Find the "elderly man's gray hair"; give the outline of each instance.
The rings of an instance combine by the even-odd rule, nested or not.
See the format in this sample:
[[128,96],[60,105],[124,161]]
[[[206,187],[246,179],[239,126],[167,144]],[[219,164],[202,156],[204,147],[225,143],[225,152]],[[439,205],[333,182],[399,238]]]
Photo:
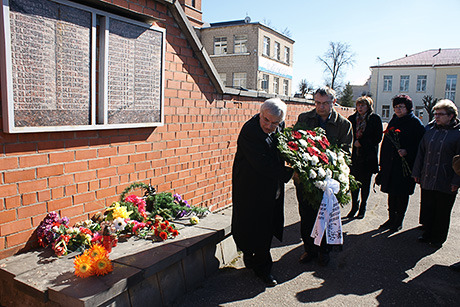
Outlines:
[[280,122],[284,121],[287,111],[287,106],[281,99],[277,98],[270,98],[263,103],[260,108],[260,112],[264,111],[268,111],[271,115],[276,116],[280,118]]
[[334,89],[330,88],[331,87],[323,86],[325,87],[318,88],[315,93],[315,95],[318,94],[322,96],[327,96],[332,100],[330,101],[335,101],[336,99],[336,93]]

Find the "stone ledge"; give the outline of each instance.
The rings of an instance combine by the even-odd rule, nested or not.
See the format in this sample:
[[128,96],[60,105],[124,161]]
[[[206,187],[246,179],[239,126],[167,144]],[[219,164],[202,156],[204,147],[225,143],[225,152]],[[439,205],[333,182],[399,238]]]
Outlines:
[[115,267],[113,272],[101,277],[94,276],[84,279],[74,276],[73,259],[75,255],[70,255],[60,258],[55,257],[51,249],[41,249],[0,260],[0,304],[7,306],[104,306],[112,304],[143,306],[147,302],[156,306],[167,306],[172,304],[178,297],[200,285],[204,279],[235,258],[237,253],[231,234],[231,216],[222,212],[215,214],[210,214],[197,225],[191,227],[187,219],[174,221],[180,230],[180,235],[174,239],[161,242],[154,242],[133,237],[119,243],[109,255]]

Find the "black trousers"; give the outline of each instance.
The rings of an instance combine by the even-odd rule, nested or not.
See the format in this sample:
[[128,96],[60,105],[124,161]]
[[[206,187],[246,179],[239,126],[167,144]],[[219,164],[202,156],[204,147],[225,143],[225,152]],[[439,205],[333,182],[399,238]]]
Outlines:
[[[360,170],[352,172],[356,179],[361,182],[361,186],[356,190],[351,192],[352,200],[352,211],[356,211],[359,209],[361,213],[365,213],[367,202],[370,192],[372,173],[366,170]],[[361,194],[361,202],[358,201],[360,192]]]
[[253,270],[257,276],[265,276],[271,273],[273,263],[272,258],[270,252],[271,242],[271,238],[269,241],[265,242],[264,246],[254,251],[248,251],[242,250],[243,254],[243,259],[246,267]]
[[304,250],[311,254],[315,254],[320,253],[325,254],[329,253],[331,248],[326,242],[326,235],[323,236],[320,247],[314,244],[314,240],[311,236],[312,229],[315,223],[318,212],[318,209],[313,209],[311,205],[308,201],[303,199],[301,189],[296,188],[296,192],[297,198],[299,205],[299,212],[301,219],[301,224],[300,222],[301,230],[301,236],[304,243]]
[[441,244],[446,241],[450,224],[450,218],[452,209],[456,198],[456,194],[450,194],[436,191],[421,189],[421,208],[423,208],[424,214],[424,219],[425,231],[423,235],[424,238],[433,243],[437,243]]
[[389,219],[392,223],[392,227],[397,227],[402,226],[409,200],[409,195],[403,194],[390,194],[392,193],[388,194],[388,203]]

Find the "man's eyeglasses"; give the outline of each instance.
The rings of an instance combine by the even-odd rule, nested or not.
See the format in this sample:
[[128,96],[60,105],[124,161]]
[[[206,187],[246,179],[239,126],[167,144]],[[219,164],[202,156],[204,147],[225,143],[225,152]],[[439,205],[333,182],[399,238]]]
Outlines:
[[393,107],[395,109],[404,109],[407,107],[404,105],[398,105]]
[[323,102],[315,101],[315,105],[319,106],[317,105],[325,106],[332,103],[332,101],[327,101]]
[[446,113],[434,113],[432,114],[436,117],[437,116],[444,116],[448,114]]

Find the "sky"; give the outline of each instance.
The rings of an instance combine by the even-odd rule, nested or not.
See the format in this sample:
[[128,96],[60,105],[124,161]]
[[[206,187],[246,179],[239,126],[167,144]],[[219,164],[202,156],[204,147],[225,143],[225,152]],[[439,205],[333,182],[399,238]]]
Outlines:
[[269,23],[269,26],[281,32],[287,28],[291,34],[291,39],[295,40],[293,59],[293,92],[297,91],[301,79],[305,79],[316,87],[324,85],[324,66],[318,60],[318,56],[323,56],[328,49],[330,41],[348,43],[355,56],[354,66],[345,68],[344,81],[356,85],[363,85],[370,75],[370,66],[381,64],[430,49],[460,48],[460,0],[340,0],[233,0],[229,1],[219,0],[202,0],[203,21],[210,23],[233,20],[240,20],[249,15],[252,22]]

